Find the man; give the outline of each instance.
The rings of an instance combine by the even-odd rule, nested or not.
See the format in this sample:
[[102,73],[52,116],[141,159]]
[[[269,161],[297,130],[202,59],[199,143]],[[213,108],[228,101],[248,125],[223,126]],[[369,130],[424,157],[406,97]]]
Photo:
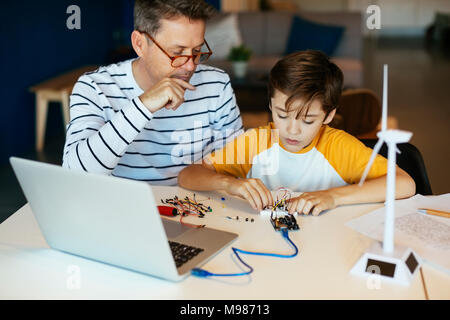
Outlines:
[[206,21],[215,10],[201,0],[136,0],[134,9],[135,29],[131,35],[132,45],[138,58],[103,67],[80,77],[70,97],[70,110],[71,120],[68,126],[63,158],[63,167],[145,181],[154,184],[176,185],[178,172],[189,164],[201,160],[203,156],[224,145],[226,141],[242,133],[242,122],[228,75],[221,70],[200,64],[206,61],[212,53],[204,37]]

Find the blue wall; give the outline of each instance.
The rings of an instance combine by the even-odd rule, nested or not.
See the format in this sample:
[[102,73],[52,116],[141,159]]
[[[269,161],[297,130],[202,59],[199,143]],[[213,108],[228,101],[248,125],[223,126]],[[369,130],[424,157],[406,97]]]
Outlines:
[[[125,17],[124,12],[129,11],[127,15],[132,14],[133,2],[128,0],[69,0],[46,1],[4,1],[0,6],[0,35],[1,43],[0,60],[1,64],[0,91],[1,102],[0,131],[0,163],[5,163],[10,155],[22,155],[33,150],[35,138],[35,96],[28,91],[30,86],[69,70],[88,64],[104,64],[107,60],[108,54],[118,41],[113,41],[113,33],[130,27],[126,25],[129,21]],[[73,4],[79,5],[81,12],[81,30],[69,30],[66,26],[66,20],[70,15],[66,13],[67,7]],[[60,111],[58,111],[60,116],[48,118],[47,130],[51,133],[52,129],[60,134],[63,127]],[[54,112],[60,108],[50,108],[50,112]],[[54,119],[60,123],[54,124]]]
[[221,9],[221,0],[206,0],[206,2],[210,4],[216,8],[216,9],[220,11]]
[[[111,51],[119,45],[130,44],[130,35],[133,28],[133,0],[74,0],[16,1],[5,0],[0,5],[0,71],[0,164],[5,164],[11,155],[20,156],[33,151],[35,142],[35,95],[28,90],[31,86],[60,74],[84,65],[101,65],[110,62],[108,58]],[[50,105],[47,123],[47,137],[63,134],[63,123],[60,109]],[[81,8],[81,30],[69,30],[66,26],[66,20],[71,15],[66,13],[67,7],[74,4]],[[209,0],[208,2],[220,10],[220,0]],[[121,38],[114,37],[114,34],[120,34]]]

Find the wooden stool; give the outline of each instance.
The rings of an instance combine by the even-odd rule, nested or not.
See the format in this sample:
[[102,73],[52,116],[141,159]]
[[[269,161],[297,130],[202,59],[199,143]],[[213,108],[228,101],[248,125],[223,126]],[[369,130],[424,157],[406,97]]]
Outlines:
[[270,119],[270,114],[267,112],[241,112],[241,116],[243,124],[245,130],[252,128],[257,128],[261,126],[265,126],[269,123]]
[[50,101],[61,102],[63,117],[65,128],[70,121],[69,104],[69,96],[72,91],[73,87],[80,76],[86,72],[95,70],[98,66],[85,66],[80,68],[63,74],[38,84],[30,88],[30,91],[36,93],[36,151],[43,151],[46,127],[46,123],[48,110],[48,104]]

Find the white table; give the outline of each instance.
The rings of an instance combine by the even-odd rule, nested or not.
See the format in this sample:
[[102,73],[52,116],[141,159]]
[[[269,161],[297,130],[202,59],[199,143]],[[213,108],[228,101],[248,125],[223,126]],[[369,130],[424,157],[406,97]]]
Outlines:
[[[250,276],[226,278],[199,278],[191,276],[181,282],[174,283],[60,252],[49,248],[42,235],[28,203],[0,225],[0,299],[239,299],[425,299],[420,273],[415,277],[410,287],[399,286],[382,282],[379,287],[366,279],[350,275],[349,271],[366,248],[370,246],[372,240],[344,226],[345,222],[378,208],[383,204],[365,204],[339,207],[318,217],[302,216],[297,218],[301,230],[288,233],[300,250],[297,257],[288,259],[243,255],[240,256],[255,269]],[[292,248],[272,226],[268,218],[255,213],[244,201],[226,196],[223,202],[219,193],[196,193],[196,199],[205,199],[209,195],[213,198],[204,202],[214,209],[202,220],[196,217],[185,217],[183,221],[194,223],[204,223],[208,226],[238,233],[240,237],[231,245],[244,250],[290,254],[294,252]],[[425,264],[423,268],[429,299],[450,299],[450,276]],[[239,264],[228,247],[203,266],[207,270],[218,273],[242,272],[244,267]],[[153,187],[157,200],[193,194],[178,187]],[[239,221],[229,220],[225,216],[240,216]]]

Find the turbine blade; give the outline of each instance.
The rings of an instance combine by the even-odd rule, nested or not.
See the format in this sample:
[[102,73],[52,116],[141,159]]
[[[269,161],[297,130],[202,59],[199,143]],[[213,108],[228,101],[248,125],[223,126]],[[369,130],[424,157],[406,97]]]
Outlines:
[[375,158],[379,151],[381,147],[384,142],[382,139],[379,139],[375,145],[369,161],[365,169],[361,179],[359,183],[359,186],[362,186],[366,178],[375,159]]
[[387,116],[388,108],[387,104],[388,92],[388,65],[384,63],[383,74],[383,87],[382,108],[382,115],[381,130],[383,131],[387,130]]

